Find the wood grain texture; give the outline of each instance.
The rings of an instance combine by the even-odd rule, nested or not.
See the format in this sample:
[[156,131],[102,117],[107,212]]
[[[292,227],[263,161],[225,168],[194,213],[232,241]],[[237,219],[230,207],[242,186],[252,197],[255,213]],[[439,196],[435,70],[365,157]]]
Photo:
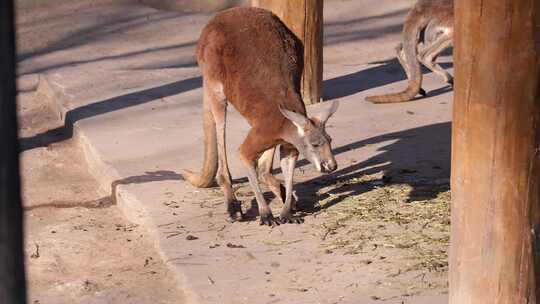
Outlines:
[[322,96],[323,49],[323,0],[252,0],[252,5],[270,10],[275,13],[304,44],[304,70],[302,80],[302,96],[305,104],[311,104],[319,102]]
[[537,303],[538,281],[540,219],[539,214],[540,193],[539,188],[539,119],[540,115],[538,34],[539,28],[538,0],[505,0],[493,1],[471,0],[457,0],[455,6],[455,86],[452,155],[452,216],[450,262],[450,304],[493,303]]

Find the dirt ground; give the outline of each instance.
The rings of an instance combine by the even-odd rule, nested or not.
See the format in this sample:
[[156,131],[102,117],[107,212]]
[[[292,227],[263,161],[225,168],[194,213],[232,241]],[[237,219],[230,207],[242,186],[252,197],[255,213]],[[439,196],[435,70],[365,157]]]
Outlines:
[[[42,148],[33,149],[22,153],[23,196],[25,208],[25,245],[29,299],[29,303],[37,304],[92,303],[183,303],[183,294],[177,287],[177,283],[154,249],[151,241],[143,229],[126,221],[110,198],[99,193],[97,184],[87,171],[84,156],[74,140]],[[33,91],[19,96],[19,104],[21,136],[30,136],[34,133],[58,126],[55,114],[44,105],[37,102]]]

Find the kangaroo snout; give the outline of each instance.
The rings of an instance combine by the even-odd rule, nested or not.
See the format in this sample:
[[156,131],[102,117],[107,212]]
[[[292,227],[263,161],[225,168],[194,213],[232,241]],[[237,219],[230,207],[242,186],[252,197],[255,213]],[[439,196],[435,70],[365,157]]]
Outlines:
[[337,168],[337,164],[335,160],[329,160],[331,161],[326,161],[321,164],[322,169],[321,171],[325,173],[329,173],[334,172]]

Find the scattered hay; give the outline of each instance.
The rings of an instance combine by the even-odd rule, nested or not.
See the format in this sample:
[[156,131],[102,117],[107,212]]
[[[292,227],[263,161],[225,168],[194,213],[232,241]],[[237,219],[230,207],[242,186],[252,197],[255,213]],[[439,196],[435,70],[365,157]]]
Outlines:
[[[421,281],[422,289],[428,288],[432,289],[447,287],[446,274],[448,267],[448,259],[447,252],[449,243],[450,217],[450,194],[448,182],[437,182],[430,184],[426,181],[389,184],[366,177],[360,179],[352,179],[340,184],[339,196],[333,195],[333,188],[327,190],[328,197],[320,202],[322,210],[319,215],[323,217],[320,234],[324,250],[351,255],[361,255],[380,256],[384,262],[401,265],[399,272],[388,277],[402,276],[408,273],[412,275],[431,273],[439,274],[442,281],[437,283]],[[418,279],[403,283],[412,293],[420,289]],[[343,187],[351,188],[351,192],[343,192]],[[385,256],[392,256],[388,260]]]

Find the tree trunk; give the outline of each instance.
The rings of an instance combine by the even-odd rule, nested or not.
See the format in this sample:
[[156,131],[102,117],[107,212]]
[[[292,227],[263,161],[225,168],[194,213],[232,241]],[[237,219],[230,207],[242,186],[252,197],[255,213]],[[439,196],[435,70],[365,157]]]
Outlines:
[[13,0],[1,0],[0,5],[0,142],[0,303],[21,304],[26,302],[25,285],[22,222],[22,212],[20,192],[17,128],[15,100],[16,96],[15,81],[15,57]]
[[452,149],[452,217],[450,259],[450,304],[507,303],[537,303],[538,288],[540,236],[539,198],[540,150],[539,126],[540,120],[539,72],[540,32],[539,12],[540,4],[537,0],[501,0],[493,1],[471,0],[456,0],[455,71],[456,76]]
[[304,70],[302,80],[302,96],[305,104],[311,104],[320,102],[322,95],[323,49],[323,0],[252,0],[252,5],[270,10],[275,13],[304,44]]

